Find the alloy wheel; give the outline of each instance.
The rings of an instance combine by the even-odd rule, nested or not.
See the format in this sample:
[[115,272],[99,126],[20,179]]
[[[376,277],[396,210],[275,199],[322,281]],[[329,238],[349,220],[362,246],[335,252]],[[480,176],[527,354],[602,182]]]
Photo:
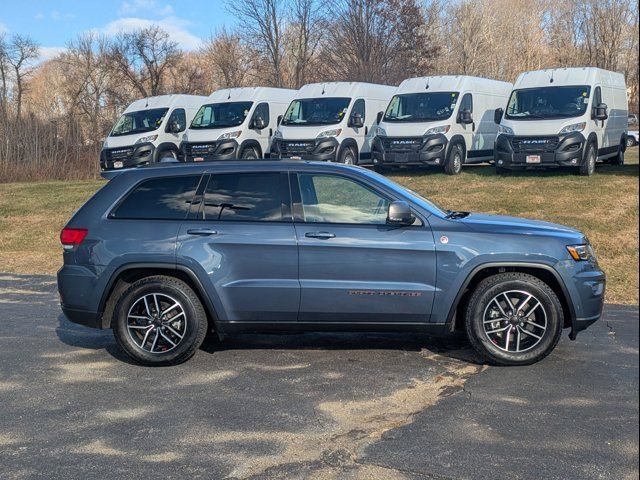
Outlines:
[[162,293],[150,293],[142,296],[133,303],[127,315],[127,330],[131,339],[137,347],[146,352],[160,354],[168,352],[177,347],[184,338],[187,328],[187,319],[185,311],[181,303],[172,297]]

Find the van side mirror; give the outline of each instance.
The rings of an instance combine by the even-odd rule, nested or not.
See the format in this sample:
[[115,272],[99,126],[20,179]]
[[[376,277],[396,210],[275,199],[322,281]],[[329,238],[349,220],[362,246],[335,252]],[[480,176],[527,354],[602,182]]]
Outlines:
[[351,117],[349,124],[353,127],[356,128],[362,128],[364,125],[364,121],[361,114],[357,113],[354,113]]
[[505,111],[501,108],[497,108],[494,112],[494,123],[499,125],[501,122],[504,112]]
[[472,114],[470,111],[465,109],[459,112],[459,123],[464,124],[469,124],[473,123],[473,119]]
[[602,121],[608,119],[608,107],[607,105],[603,103],[599,103],[598,105],[593,108],[593,112],[592,116],[595,120]]
[[257,117],[255,118],[254,118],[252,127],[255,129],[260,130],[264,129],[267,126],[265,120],[261,117]]
[[280,125],[282,121],[283,117],[284,116],[280,115],[277,118],[277,125]]
[[381,122],[385,112],[379,111],[376,117],[376,123],[379,124]]
[[397,226],[410,226],[415,222],[416,218],[412,214],[409,206],[407,202],[403,201],[394,201],[389,204],[387,218],[387,224]]

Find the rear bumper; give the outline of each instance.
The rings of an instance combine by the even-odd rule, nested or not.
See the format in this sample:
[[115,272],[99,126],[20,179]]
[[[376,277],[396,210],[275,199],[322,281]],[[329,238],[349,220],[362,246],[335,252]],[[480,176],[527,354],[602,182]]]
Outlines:
[[71,322],[94,328],[105,328],[102,324],[102,314],[99,310],[99,304],[104,285],[104,270],[97,271],[78,265],[65,265],[57,272],[57,282],[62,311]]
[[[504,168],[538,168],[561,167],[576,167],[581,165],[584,160],[584,154],[586,143],[585,137],[579,132],[575,132],[566,135],[542,137],[527,137],[501,134],[497,137],[494,150],[494,160],[497,166]],[[539,156],[540,163],[531,163],[526,157]]]
[[340,144],[336,138],[330,137],[331,138],[308,140],[294,140],[274,139],[271,149],[271,158],[299,158],[303,160],[316,161],[336,161]]
[[382,137],[376,136],[373,141],[372,148],[372,160],[375,165],[398,166],[442,166],[445,162],[448,140],[443,134],[436,134],[423,137],[414,137],[400,138]]
[[121,162],[121,166],[116,169],[138,167],[155,161],[155,146],[151,143],[143,143],[141,144],[117,148],[102,149],[100,153],[100,166],[102,171],[115,169],[116,162]]
[[208,142],[182,142],[180,148],[181,158],[186,162],[221,161],[230,160],[234,160],[238,158],[239,150],[239,145],[236,140],[232,139]]
[[63,305],[62,304],[61,308],[65,316],[70,322],[92,328],[101,329],[102,325],[101,314],[94,312],[77,309],[69,308]]

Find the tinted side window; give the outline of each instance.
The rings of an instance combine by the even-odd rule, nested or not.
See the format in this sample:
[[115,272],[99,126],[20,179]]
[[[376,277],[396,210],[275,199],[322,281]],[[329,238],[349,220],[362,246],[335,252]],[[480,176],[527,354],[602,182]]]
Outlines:
[[363,119],[365,119],[365,103],[364,99],[359,99],[354,102],[354,105],[352,109],[352,116],[357,113],[360,114]]
[[174,109],[168,120],[166,130],[168,132],[171,125],[175,122],[180,126],[179,131],[184,131],[186,128],[186,114],[184,108],[178,108]]
[[386,223],[389,200],[359,183],[350,179],[338,176],[317,174],[299,174],[299,181],[305,222],[314,223],[382,224]]
[[205,191],[204,219],[209,220],[236,221],[282,221],[282,204],[280,182],[280,173],[270,174],[258,173],[256,174],[230,174],[212,175]]
[[191,201],[196,191],[201,176],[189,176],[158,178],[145,181],[135,187],[115,209],[110,216],[114,218],[125,219],[163,219],[180,220],[185,218],[191,205]]
[[261,104],[257,105],[252,118],[252,122],[257,118],[261,118],[265,121],[265,126],[268,127],[269,123],[269,107],[268,103],[259,103]]
[[459,111],[467,110],[472,113],[473,113],[473,103],[472,94],[468,93],[463,96],[461,103]]

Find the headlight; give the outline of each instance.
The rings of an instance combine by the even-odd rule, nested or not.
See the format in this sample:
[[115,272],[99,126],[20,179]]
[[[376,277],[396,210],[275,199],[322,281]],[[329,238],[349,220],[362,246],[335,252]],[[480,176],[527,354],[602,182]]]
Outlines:
[[318,134],[317,138],[323,138],[336,137],[340,135],[342,130],[343,129],[330,129],[332,130],[327,130],[322,132]]
[[276,130],[274,134],[274,138],[282,139],[283,137],[283,135],[281,131],[280,130]]
[[573,245],[567,246],[567,249],[572,258],[576,261],[588,261],[592,259],[594,260],[596,259],[594,250],[590,244],[583,244],[579,245]]
[[424,134],[424,136],[434,134],[445,134],[449,131],[450,127],[450,125],[444,125],[440,126],[434,127],[428,129]]
[[224,133],[219,136],[217,140],[219,141],[220,140],[233,139],[237,138],[241,135],[242,131],[238,130],[240,131],[235,131]]
[[586,126],[586,122],[581,122],[579,123],[572,124],[564,127],[560,130],[559,134],[565,134],[575,132],[579,132],[583,131]]
[[376,126],[376,135],[381,136],[386,136],[387,134],[386,130],[383,128],[378,126],[377,128]]
[[155,141],[158,137],[157,133],[156,135],[151,135],[139,138],[135,143],[137,144],[140,143],[144,143],[151,142]]
[[513,135],[514,133],[514,131],[509,127],[508,126],[498,125],[498,133]]

